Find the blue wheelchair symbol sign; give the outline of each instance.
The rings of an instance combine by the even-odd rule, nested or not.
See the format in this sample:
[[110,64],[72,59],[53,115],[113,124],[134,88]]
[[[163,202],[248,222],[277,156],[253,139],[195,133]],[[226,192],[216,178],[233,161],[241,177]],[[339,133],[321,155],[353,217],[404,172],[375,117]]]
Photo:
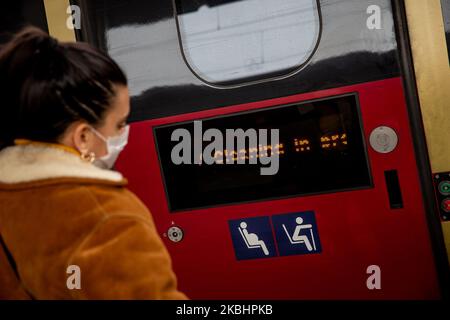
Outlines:
[[321,246],[319,236],[315,219],[314,212],[310,211],[309,212],[295,213],[272,216],[272,220],[274,227],[278,246],[279,254],[283,256],[301,254],[309,254],[321,252]]
[[255,218],[249,218],[229,221],[229,226],[232,240],[237,260],[241,260],[263,258],[273,257],[276,256],[276,252],[269,217],[259,217]]

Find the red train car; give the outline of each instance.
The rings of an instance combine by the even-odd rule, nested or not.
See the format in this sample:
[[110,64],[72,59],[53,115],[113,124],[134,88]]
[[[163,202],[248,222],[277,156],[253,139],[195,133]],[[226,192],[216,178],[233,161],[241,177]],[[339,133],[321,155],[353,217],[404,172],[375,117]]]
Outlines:
[[[276,0],[224,0],[104,1],[70,1],[80,8],[83,15],[80,29],[76,31],[77,40],[89,42],[107,51],[124,69],[129,77],[132,108],[129,145],[118,160],[117,168],[128,178],[130,187],[150,209],[158,230],[171,254],[180,289],[193,299],[434,299],[442,297],[448,277],[448,267],[439,219],[430,200],[433,196],[419,109],[415,97],[415,85],[403,2],[383,0]],[[238,130],[245,135],[243,148],[227,143],[240,137],[226,134]],[[264,132],[277,132],[278,136],[260,140]],[[175,152],[183,141],[187,143],[183,152]],[[214,160],[209,164],[203,157],[209,152]],[[248,145],[252,138],[258,141],[255,149]],[[261,169],[271,167],[275,170],[263,175]],[[174,154],[184,158],[175,162]],[[239,159],[245,164],[230,164]],[[257,164],[248,163],[253,156]],[[213,141],[216,147],[211,155]]]

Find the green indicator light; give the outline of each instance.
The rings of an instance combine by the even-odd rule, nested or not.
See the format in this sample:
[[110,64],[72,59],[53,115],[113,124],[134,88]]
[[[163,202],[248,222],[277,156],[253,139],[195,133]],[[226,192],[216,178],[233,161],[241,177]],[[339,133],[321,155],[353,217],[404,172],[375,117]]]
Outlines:
[[439,192],[444,195],[449,195],[450,193],[450,181],[444,181],[439,184]]

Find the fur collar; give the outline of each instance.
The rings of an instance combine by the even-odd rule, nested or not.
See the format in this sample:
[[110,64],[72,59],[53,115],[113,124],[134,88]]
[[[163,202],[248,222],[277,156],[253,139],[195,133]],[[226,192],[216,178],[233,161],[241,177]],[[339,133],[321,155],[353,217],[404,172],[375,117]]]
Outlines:
[[36,181],[54,178],[85,178],[112,181],[113,182],[120,182],[124,180],[122,175],[118,172],[99,168],[90,163],[85,162],[76,155],[58,148],[47,146],[29,144],[27,145],[17,145],[8,147],[0,151],[0,182],[10,184]]

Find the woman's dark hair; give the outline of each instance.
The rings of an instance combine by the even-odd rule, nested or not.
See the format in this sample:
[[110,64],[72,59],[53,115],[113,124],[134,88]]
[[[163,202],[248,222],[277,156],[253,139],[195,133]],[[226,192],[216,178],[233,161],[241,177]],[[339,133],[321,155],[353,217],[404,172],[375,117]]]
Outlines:
[[33,27],[26,27],[0,49],[0,149],[13,143],[13,139],[20,138],[48,142],[56,142],[62,135],[70,124],[78,120],[83,120],[95,126],[101,125],[105,112],[111,106],[111,100],[115,95],[115,85],[127,85],[127,80],[125,75],[118,65],[106,54],[101,52],[85,43],[73,43],[59,42],[40,29]]

